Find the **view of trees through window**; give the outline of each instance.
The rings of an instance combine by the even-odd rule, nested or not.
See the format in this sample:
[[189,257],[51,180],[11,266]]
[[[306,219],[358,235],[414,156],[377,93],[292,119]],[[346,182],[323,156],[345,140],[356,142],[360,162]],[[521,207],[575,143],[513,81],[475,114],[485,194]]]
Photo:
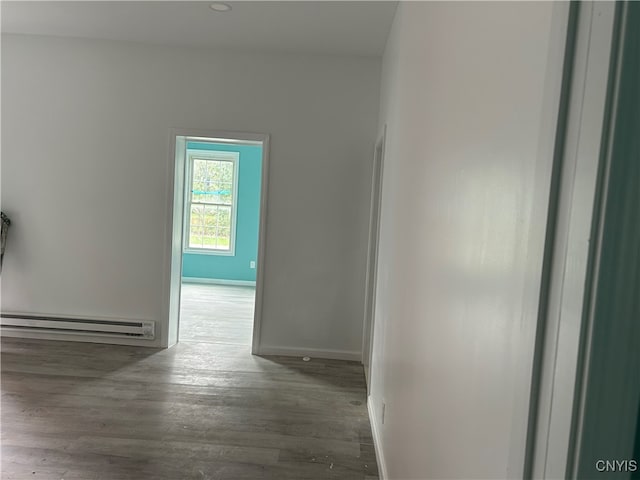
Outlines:
[[227,160],[202,159],[194,158],[192,165],[192,172],[191,199],[189,219],[189,235],[188,244],[189,248],[229,251],[231,247],[231,237],[232,211],[234,199],[233,185],[234,181],[234,162]]

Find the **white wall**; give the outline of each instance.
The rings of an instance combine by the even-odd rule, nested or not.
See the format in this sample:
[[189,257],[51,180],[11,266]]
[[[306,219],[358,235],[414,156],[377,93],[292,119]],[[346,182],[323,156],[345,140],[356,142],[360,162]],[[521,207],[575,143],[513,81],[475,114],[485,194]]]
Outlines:
[[[566,7],[545,3],[510,3],[406,2],[399,5],[383,60],[380,130],[387,123],[379,265],[370,405],[382,466],[390,479],[463,478],[522,478],[531,374],[546,215],[566,24],[557,21],[558,11],[566,20]],[[387,406],[382,425],[382,404]]]
[[169,128],[215,129],[271,133],[271,158],[262,335],[262,347],[333,350],[338,354],[357,355],[360,349],[370,167],[378,106],[379,58],[248,54],[167,48],[116,42],[25,36],[2,36],[2,208],[14,219],[2,277],[2,311],[34,314],[95,316],[166,321],[162,316],[164,299],[163,283],[168,265],[165,231],[168,227]]

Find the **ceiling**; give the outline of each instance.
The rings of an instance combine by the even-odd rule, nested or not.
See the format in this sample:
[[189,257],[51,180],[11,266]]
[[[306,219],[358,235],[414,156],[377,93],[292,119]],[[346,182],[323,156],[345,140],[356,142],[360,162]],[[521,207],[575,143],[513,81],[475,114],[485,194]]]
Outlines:
[[3,1],[0,8],[2,33],[17,33],[130,41],[170,46],[301,53],[377,56],[382,55],[394,15],[397,2],[375,1],[288,1],[282,2],[260,1],[228,1],[233,10],[223,13],[213,11],[209,6],[211,2],[167,1]]

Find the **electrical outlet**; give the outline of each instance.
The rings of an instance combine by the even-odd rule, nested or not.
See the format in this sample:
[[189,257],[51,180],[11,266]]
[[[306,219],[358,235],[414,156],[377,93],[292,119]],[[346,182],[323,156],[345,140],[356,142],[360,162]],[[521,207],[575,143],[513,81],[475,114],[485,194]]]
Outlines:
[[385,422],[386,404],[387,403],[382,403],[381,423],[382,424],[386,423]]
[[250,267],[251,269],[255,269],[256,267],[256,262],[254,261],[250,261]]

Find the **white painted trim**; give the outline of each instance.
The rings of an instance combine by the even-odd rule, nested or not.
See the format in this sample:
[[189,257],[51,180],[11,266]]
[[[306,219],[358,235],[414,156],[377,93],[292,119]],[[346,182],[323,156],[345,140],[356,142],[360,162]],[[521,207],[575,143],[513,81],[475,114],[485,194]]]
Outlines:
[[[551,293],[548,289],[551,275],[553,245],[556,234],[556,223],[563,153],[566,146],[566,131],[575,58],[575,42],[579,3],[557,2],[553,6],[542,114],[544,126],[540,131],[536,171],[546,179],[544,188],[538,192],[531,218],[545,218],[545,222],[538,224],[528,235],[544,241],[528,256],[541,267],[538,274],[530,276],[526,283],[526,309],[536,312],[534,322],[527,322],[526,334],[529,347],[526,354],[519,355],[516,370],[531,377],[530,388],[515,392],[514,404],[522,407],[513,410],[509,462],[507,466],[508,477],[532,478],[539,406],[543,351],[548,302]],[[522,422],[523,414],[529,418],[526,423]]]
[[532,462],[532,478],[566,478],[573,462],[572,454],[575,450],[575,440],[572,436],[572,421],[580,391],[576,389],[576,379],[585,364],[580,356],[581,333],[584,321],[586,287],[589,280],[590,246],[595,239],[591,238],[597,199],[596,195],[599,182],[603,125],[605,120],[612,38],[616,4],[607,2],[582,2],[580,6],[577,29],[574,65],[561,174],[552,262],[548,287],[549,297],[545,319],[543,345],[537,403],[537,414]]
[[[257,140],[261,134],[255,134],[249,133],[247,134],[242,134],[246,136],[253,135],[257,138],[253,140],[249,140],[245,138],[241,140],[232,138],[224,138],[220,137],[216,138],[205,136],[188,136],[186,141],[201,142],[213,142],[217,144],[244,145],[248,145],[259,146],[263,144],[263,140]],[[236,135],[236,132],[219,132],[228,135]]]
[[379,418],[376,411],[370,396],[367,399],[367,407],[372,433],[373,440],[377,463],[379,479],[381,480],[385,480],[389,479],[382,444],[381,434],[377,427],[376,419]]
[[[227,161],[238,161],[240,156],[238,151],[209,150],[187,147],[187,150],[190,154],[190,156],[201,159]],[[191,142],[203,144],[204,143],[218,145],[222,144],[221,142],[217,142],[210,140],[201,140],[199,141],[187,139],[187,143]],[[239,146],[244,146],[241,144],[236,144]]]
[[182,283],[199,284],[209,284],[224,285],[247,286],[254,286],[255,288],[256,282],[254,281],[239,280],[217,279],[208,278],[190,277],[186,277],[182,276]]
[[[609,220],[621,215],[629,221],[638,210],[637,196],[629,195],[631,186],[623,186],[625,200],[609,193],[620,187],[610,173],[620,159],[616,144],[627,139],[619,136],[618,130],[625,132],[626,125],[621,125],[618,109],[623,108],[620,97],[624,82],[625,62],[632,51],[627,29],[635,27],[628,19],[630,6],[628,2],[617,4],[618,9],[613,27],[612,67],[609,78],[610,95],[608,109],[605,113],[601,173],[601,185],[596,197],[597,206],[594,218],[594,230],[590,240],[593,245],[592,267],[587,278],[587,297],[581,370],[578,377],[575,407],[573,456],[567,478],[576,479],[593,468],[589,461],[595,457],[606,459],[614,458],[640,460],[633,457],[636,446],[638,423],[629,419],[636,418],[637,404],[626,399],[637,397],[637,382],[628,380],[627,370],[633,371],[637,341],[629,341],[633,334],[632,329],[625,328],[638,320],[633,317],[627,317],[625,326],[624,319],[608,309],[607,316],[614,314],[616,319],[603,321],[599,303],[612,304],[612,291],[602,284],[604,280],[601,270],[606,263],[608,269],[614,261],[605,254],[612,246],[605,239],[605,227],[610,227]],[[629,260],[628,253],[636,247],[630,239],[627,243],[621,239],[633,238],[631,233],[616,240],[617,257]],[[614,282],[625,278],[628,282],[630,269],[620,268],[615,273]],[[594,418],[606,418],[606,428],[594,430],[591,425]],[[606,385],[606,394],[599,399],[593,398],[594,389],[602,390],[602,385]],[[612,446],[612,450],[602,452],[602,445]],[[625,368],[610,368],[614,364],[624,364]],[[606,347],[604,351],[598,344],[604,340]],[[614,212],[609,204],[612,200],[616,207]],[[599,363],[603,368],[597,368],[595,363]],[[610,377],[616,381],[609,382]]]
[[261,337],[261,323],[263,306],[264,282],[264,269],[266,253],[267,223],[268,190],[269,176],[269,161],[270,139],[270,135],[261,135],[262,145],[261,184],[260,213],[259,224],[258,259],[256,265],[257,269],[256,276],[256,288],[253,331],[252,342],[252,354],[256,354],[260,349]]
[[[265,262],[269,165],[269,134],[193,129],[175,129],[170,129],[168,163],[167,196],[167,222],[165,232],[165,266],[164,283],[165,299],[163,320],[165,320],[160,336],[162,346],[167,347],[176,343],[179,337],[179,304],[182,275],[184,203],[184,179],[186,159],[186,142],[192,140],[196,141],[205,140],[223,143],[233,143],[253,145],[262,145],[262,168],[260,211],[256,289],[252,344],[252,353],[255,354],[260,351],[260,338],[263,301],[264,266]],[[177,152],[177,146],[184,146],[184,152]]]
[[177,343],[179,334],[179,317],[180,311],[181,281],[183,258],[182,246],[183,246],[184,197],[185,171],[184,164],[186,157],[186,140],[179,130],[171,129],[169,139],[169,153],[168,157],[166,194],[167,210],[165,229],[165,248],[164,253],[165,263],[163,283],[164,296],[163,317],[164,323],[161,330],[161,346],[169,347]]
[[370,372],[373,348],[373,340],[375,325],[375,306],[377,290],[378,256],[379,248],[383,177],[384,173],[384,162],[387,127],[385,123],[379,138],[374,147],[371,196],[370,200],[369,233],[367,252],[367,262],[365,284],[365,301],[363,323],[362,356],[361,361],[365,367],[367,391],[370,392]]
[[261,346],[258,352],[252,352],[257,355],[273,355],[297,357],[302,357],[307,356],[312,358],[319,358],[340,360],[357,361],[361,360],[361,351],[332,350],[298,347]]

